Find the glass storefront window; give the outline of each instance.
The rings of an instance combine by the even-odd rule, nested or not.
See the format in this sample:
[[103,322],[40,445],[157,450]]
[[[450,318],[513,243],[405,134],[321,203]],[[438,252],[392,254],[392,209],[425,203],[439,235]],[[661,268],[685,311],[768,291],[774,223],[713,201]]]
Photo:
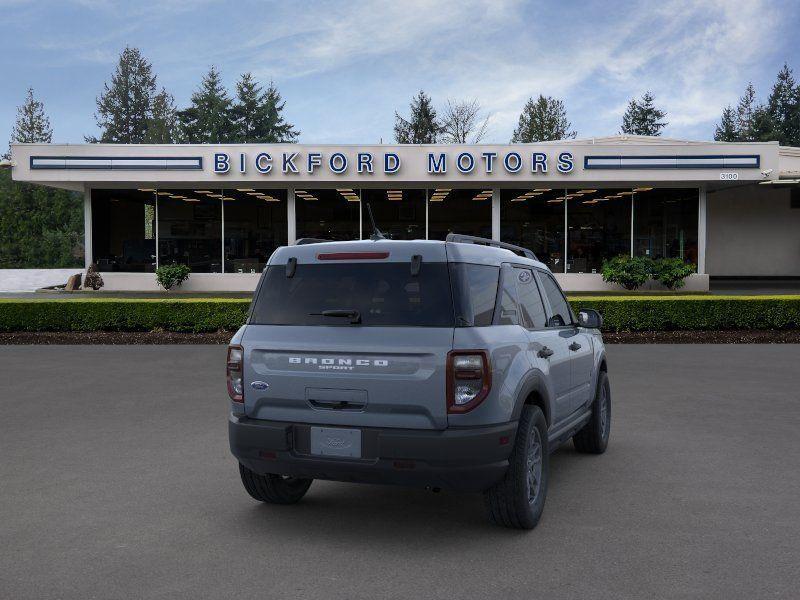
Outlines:
[[536,254],[537,258],[555,272],[564,272],[564,223],[565,219],[564,206],[565,190],[542,187],[526,189],[501,190],[501,240],[530,249]]
[[411,239],[426,239],[425,194],[425,189],[361,189],[361,195],[362,201],[365,205],[363,209],[364,229],[364,238],[369,236],[371,227],[367,213],[366,204],[370,204],[377,226],[388,239],[412,240]]
[[361,203],[359,199],[359,190],[347,189],[300,189],[295,191],[296,231],[296,238],[316,238],[330,240],[356,240],[360,238]]
[[444,240],[448,233],[456,233],[491,238],[491,215],[492,193],[491,187],[476,189],[453,189],[441,188],[429,190],[429,225],[428,238],[434,240]]
[[225,273],[262,273],[270,254],[279,246],[287,244],[287,190],[273,190],[246,188],[239,189],[227,189],[220,192],[223,196],[224,222]]
[[200,190],[183,189],[181,190],[158,190],[159,264],[186,264],[194,273],[222,273],[222,250],[221,207],[223,195],[219,190],[206,189]]
[[697,264],[697,242],[699,193],[697,188],[644,188],[637,188],[634,197],[635,206],[634,221],[634,251],[636,256],[648,256],[655,259],[662,258],[680,258],[687,262]]
[[153,272],[155,268],[155,195],[153,191],[127,190],[95,190],[91,191],[92,205],[92,239],[93,261],[101,272],[117,271],[122,272]]
[[632,193],[630,189],[608,189],[583,188],[567,190],[568,214],[568,246],[567,273],[601,273],[603,260],[619,255],[630,255],[631,227],[631,204]]

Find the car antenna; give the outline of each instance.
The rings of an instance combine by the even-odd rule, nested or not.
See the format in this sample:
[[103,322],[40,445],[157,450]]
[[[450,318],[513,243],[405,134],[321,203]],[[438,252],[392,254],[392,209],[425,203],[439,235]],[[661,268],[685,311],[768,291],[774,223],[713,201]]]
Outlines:
[[373,241],[384,240],[386,239],[382,233],[377,226],[369,203],[366,203],[368,214],[372,227],[373,232],[369,239]]

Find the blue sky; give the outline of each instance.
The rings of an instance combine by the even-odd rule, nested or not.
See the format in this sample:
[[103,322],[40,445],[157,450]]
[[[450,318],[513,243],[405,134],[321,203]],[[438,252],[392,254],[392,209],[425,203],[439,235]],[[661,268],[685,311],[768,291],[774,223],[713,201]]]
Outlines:
[[265,82],[273,79],[286,100],[286,116],[302,130],[301,143],[370,143],[391,141],[395,109],[406,112],[410,97],[423,88],[440,107],[449,99],[477,99],[491,117],[487,142],[508,142],[526,98],[542,93],[562,98],[580,138],[617,133],[627,100],[650,88],[668,115],[667,137],[710,139],[723,105],[735,102],[750,79],[765,98],[779,68],[787,60],[800,73],[800,2],[759,0],[546,2],[507,0],[279,1],[138,0],[132,3],[101,0],[51,1],[0,0],[0,145],[8,140],[15,113],[29,85],[44,102],[54,129],[54,142],[82,142],[84,134],[95,134],[94,100],[111,74],[120,51],[125,45],[138,46],[153,64],[160,84],[173,93],[178,104],[184,106],[210,64],[219,67],[230,90],[239,74],[248,70]]

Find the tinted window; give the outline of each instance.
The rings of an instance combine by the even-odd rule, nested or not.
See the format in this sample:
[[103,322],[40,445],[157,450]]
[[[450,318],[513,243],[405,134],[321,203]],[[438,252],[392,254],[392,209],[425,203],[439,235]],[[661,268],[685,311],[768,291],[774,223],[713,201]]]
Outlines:
[[452,327],[454,322],[453,309],[446,263],[423,263],[418,276],[411,276],[410,263],[338,263],[334,264],[297,264],[294,277],[286,277],[286,267],[282,265],[268,267],[254,305],[250,323],[256,324],[287,325],[350,325],[348,318],[322,316],[317,313],[327,310],[357,310],[361,316],[361,326],[407,326]]
[[499,267],[461,263],[450,263],[450,273],[452,282],[456,321],[457,326],[487,326],[492,324],[498,284]]
[[547,297],[552,309],[552,317],[555,321],[551,326],[564,326],[572,323],[572,318],[569,306],[560,289],[552,276],[546,273],[540,273],[544,292]]
[[528,328],[544,328],[546,319],[545,310],[535,277],[530,269],[515,269],[519,302],[520,308],[523,314],[523,321]]
[[500,293],[500,312],[497,322],[500,325],[516,325],[520,324],[519,312],[517,302],[516,277],[516,269],[509,267],[504,267],[502,271],[502,283]]

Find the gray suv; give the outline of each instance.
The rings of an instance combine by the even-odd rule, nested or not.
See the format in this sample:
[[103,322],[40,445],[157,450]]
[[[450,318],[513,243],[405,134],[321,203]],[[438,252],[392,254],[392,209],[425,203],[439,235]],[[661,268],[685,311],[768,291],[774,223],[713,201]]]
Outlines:
[[481,238],[450,234],[446,241],[397,241],[380,239],[340,242],[308,240],[275,251],[261,277],[245,324],[233,337],[227,354],[227,381],[231,404],[229,438],[245,489],[256,500],[287,505],[301,500],[314,479],[407,485],[483,493],[491,521],[507,527],[533,529],[542,514],[548,485],[549,453],[571,438],[579,453],[604,453],[609,439],[611,401],[600,315],[591,309],[573,313],[553,275],[529,250]]

